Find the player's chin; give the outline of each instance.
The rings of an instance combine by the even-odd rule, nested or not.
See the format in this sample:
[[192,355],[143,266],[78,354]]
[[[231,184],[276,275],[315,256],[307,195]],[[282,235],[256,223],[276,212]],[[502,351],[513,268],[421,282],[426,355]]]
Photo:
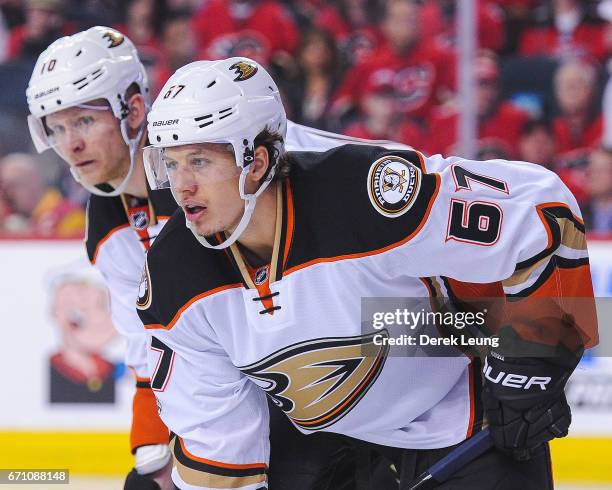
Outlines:
[[92,186],[97,186],[105,184],[110,181],[110,173],[99,169],[95,169],[91,169],[83,170],[79,170],[78,172],[80,180],[83,183]]
[[79,173],[79,175],[81,183],[91,186],[100,186],[108,182],[108,181],[103,178],[102,176],[94,175],[89,175],[81,173]]
[[215,226],[208,223],[204,223],[196,222],[195,227],[197,234],[204,237],[212,236],[223,231],[224,231],[223,227],[219,225]]

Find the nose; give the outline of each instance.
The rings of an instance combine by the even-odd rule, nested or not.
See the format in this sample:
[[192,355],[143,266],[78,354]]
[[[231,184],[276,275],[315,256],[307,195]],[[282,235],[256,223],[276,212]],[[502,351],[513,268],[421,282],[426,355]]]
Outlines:
[[193,194],[197,189],[197,184],[192,171],[188,169],[183,165],[179,165],[173,176],[171,182],[173,187],[176,192],[180,194],[185,193]]
[[85,146],[85,141],[79,131],[78,131],[71,128],[67,130],[67,133],[62,145],[68,149],[70,153],[78,153],[84,150]]

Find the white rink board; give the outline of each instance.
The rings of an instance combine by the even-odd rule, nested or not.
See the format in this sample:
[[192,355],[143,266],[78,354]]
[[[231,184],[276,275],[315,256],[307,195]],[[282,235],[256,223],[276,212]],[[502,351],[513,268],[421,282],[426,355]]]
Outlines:
[[[0,307],[4,321],[2,326],[4,345],[0,359],[0,371],[4,373],[1,399],[0,430],[128,430],[131,417],[131,401],[134,382],[128,371],[115,383],[115,404],[49,404],[49,356],[56,351],[59,344],[59,336],[50,316],[50,291],[52,281],[66,270],[74,270],[78,267],[90,267],[86,259],[84,244],[80,241],[22,241],[0,240]],[[108,358],[121,362],[123,358],[123,343],[117,336],[106,351]]]
[[[49,404],[49,357],[59,346],[59,336],[50,314],[51,282],[67,268],[73,270],[77,263],[87,267],[83,243],[79,241],[34,241],[0,240],[0,309],[4,315],[3,332],[4,347],[0,360],[0,371],[5,373],[1,399],[0,430],[55,430],[112,431],[128,429],[131,416],[131,402],[133,383],[130,373],[126,372],[117,380],[115,387],[115,404]],[[573,401],[581,400],[582,404],[573,406],[572,435],[612,436],[612,358],[593,357],[581,364],[568,391],[568,398]],[[597,296],[612,296],[612,242],[590,242],[591,266]],[[612,352],[612,338],[604,334],[610,330],[610,315],[600,315],[599,320],[602,342],[608,343],[607,352]],[[115,361],[122,361],[122,343],[117,337],[105,351],[106,357]]]
[[[598,302],[598,317],[600,341],[600,345],[587,354],[571,378],[566,391],[568,399],[572,407],[572,426],[569,434],[576,436],[612,437],[612,357],[601,357],[612,355],[612,332],[610,328],[612,321],[612,299]],[[612,298],[612,241],[590,241],[588,245],[595,295],[599,298]]]

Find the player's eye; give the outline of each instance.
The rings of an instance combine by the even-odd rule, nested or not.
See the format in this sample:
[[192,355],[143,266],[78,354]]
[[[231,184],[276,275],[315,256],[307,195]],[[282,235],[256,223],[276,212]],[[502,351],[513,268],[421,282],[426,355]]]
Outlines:
[[167,170],[170,171],[175,171],[178,165],[177,161],[165,159],[164,162]]
[[63,135],[65,132],[65,127],[62,125],[57,124],[59,125],[48,125],[48,135],[51,136],[56,136]]
[[82,116],[77,119],[75,126],[79,128],[83,128],[90,127],[95,121],[93,117],[94,116]]
[[194,158],[190,160],[190,164],[193,168],[197,169],[201,169],[207,166],[210,162],[208,159],[202,158]]

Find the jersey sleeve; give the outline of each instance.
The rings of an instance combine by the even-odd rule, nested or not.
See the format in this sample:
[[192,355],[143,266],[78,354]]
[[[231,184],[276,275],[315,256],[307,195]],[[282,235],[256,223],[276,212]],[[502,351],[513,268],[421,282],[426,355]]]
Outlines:
[[308,151],[317,152],[326,151],[347,144],[374,145],[389,149],[402,150],[412,150],[410,146],[398,142],[383,140],[371,140],[344,135],[318,129],[298,124],[288,120],[287,123],[287,130],[285,147],[287,151]]
[[133,453],[140,446],[156,444],[167,444],[169,439],[169,432],[157,413],[153,392],[151,391],[149,373],[147,365],[147,353],[149,346],[149,334],[144,328],[136,312],[134,305],[138,290],[138,281],[132,277],[140,277],[140,273],[134,271],[130,274],[125,268],[120,268],[118,263],[113,259],[113,252],[108,245],[100,249],[94,266],[102,272],[110,292],[113,323],[126,341],[125,361],[135,374],[136,382],[134,397],[132,403],[132,418],[130,430],[130,446]]
[[[141,273],[140,264],[131,263],[119,247],[118,248],[112,239],[106,241],[99,249],[93,264],[103,275],[110,293],[112,317],[114,326],[126,340],[126,349],[125,360],[127,365],[132,368],[138,377],[147,377],[146,362],[146,354],[148,342],[147,334],[138,316],[134,305],[137,295]],[[132,232],[127,228],[125,232]]]
[[[162,327],[163,320],[158,316],[159,301],[147,302],[145,293],[139,299],[139,316],[150,329],[152,339],[147,362],[151,373],[151,386],[156,397],[159,413],[163,421],[176,436],[171,444],[174,461],[172,478],[177,487],[185,490],[226,488],[252,490],[267,488],[267,476],[269,456],[269,419],[265,394],[232,364],[226,352],[220,347],[213,331],[197,308],[187,306],[180,311],[171,327]],[[155,267],[149,263],[145,269],[146,287],[158,297],[164,293],[163,286],[155,282]]]
[[523,162],[495,160],[481,162],[437,156],[423,159],[426,172],[438,178],[438,189],[420,234],[402,247],[403,255],[413,263],[419,276],[442,276],[458,282],[484,284],[499,283],[507,305],[505,311],[512,324],[521,335],[535,341],[553,343],[561,341],[575,348],[581,344],[588,347],[597,344],[597,328],[584,225],[576,200],[557,175],[540,166]]
[[[132,401],[132,417],[130,431],[130,446],[133,453],[138,447],[147,445],[168,444],[169,432],[157,413],[154,396],[151,390],[147,364],[147,354],[149,343],[149,334],[144,328],[136,312],[134,301],[138,294],[139,280],[141,276],[142,256],[130,256],[129,250],[122,246],[122,234],[134,233],[129,227],[116,226],[112,228],[99,226],[98,221],[91,227],[92,209],[88,206],[87,248],[90,261],[103,275],[110,295],[112,320],[115,327],[125,340],[125,363],[133,372],[136,378],[134,397]],[[101,204],[106,202],[96,201],[94,205]]]

